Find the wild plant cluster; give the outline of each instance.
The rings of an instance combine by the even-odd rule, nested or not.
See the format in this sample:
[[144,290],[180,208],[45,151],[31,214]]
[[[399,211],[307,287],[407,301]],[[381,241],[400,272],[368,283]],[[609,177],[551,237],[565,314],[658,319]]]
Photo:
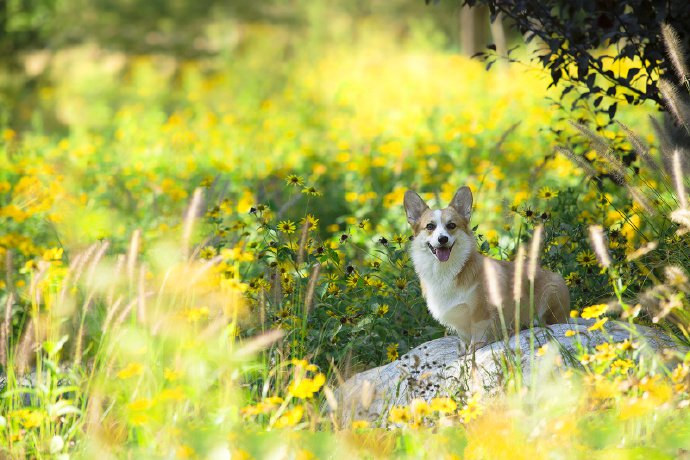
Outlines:
[[[553,138],[552,113],[536,75],[511,66],[488,75],[471,60],[385,42],[374,34],[361,39],[381,44],[382,52],[334,45],[316,65],[309,55],[299,56],[265,87],[257,77],[274,57],[272,43],[257,29],[257,46],[240,62],[168,63],[145,57],[119,68],[83,65],[93,84],[108,90],[93,106],[74,102],[89,99],[69,82],[41,89],[42,108],[57,107],[71,130],[63,137],[38,124],[24,130],[4,129],[0,192],[3,198],[0,246],[4,269],[0,355],[4,375],[0,403],[0,448],[3,456],[60,458],[104,456],[206,458],[290,458],[411,456],[435,458],[533,458],[557,453],[567,458],[678,454],[690,444],[687,406],[690,399],[688,243],[687,156],[681,135],[657,122],[653,136],[640,137],[643,108],[618,109],[625,122],[617,131],[597,131],[579,123],[563,126],[575,138]],[[593,348],[583,342],[573,367],[566,367],[555,343],[538,348],[544,379],[498,395],[458,393],[393,408],[382,423],[337,418],[336,388],[355,372],[392,361],[415,346],[447,333],[427,313],[406,247],[409,238],[401,198],[408,186],[443,207],[460,184],[468,184],[477,198],[473,221],[480,251],[495,258],[512,259],[538,233],[540,264],[564,275],[572,296],[572,316],[595,320],[592,331],[614,320],[664,329],[677,343],[670,351],[655,356],[633,332],[624,343],[608,342]],[[678,67],[679,79],[659,84],[681,134],[690,124],[685,67]],[[670,52],[681,55],[667,30]]]

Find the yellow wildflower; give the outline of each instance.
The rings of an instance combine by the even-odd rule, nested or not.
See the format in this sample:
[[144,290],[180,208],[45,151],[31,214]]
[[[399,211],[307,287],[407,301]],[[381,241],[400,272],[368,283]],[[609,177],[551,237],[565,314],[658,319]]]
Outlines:
[[363,429],[365,429],[369,427],[369,422],[365,420],[357,420],[352,422],[351,428],[354,430]]
[[596,318],[600,316],[605,313],[608,309],[608,304],[599,304],[587,307],[583,311],[581,317],[585,319],[589,319]]
[[290,174],[290,175],[286,177],[286,184],[290,186],[302,186],[304,183],[303,178],[294,174]]
[[538,192],[538,196],[539,198],[548,200],[554,198],[558,196],[558,191],[552,189],[546,186],[541,188]]
[[441,414],[445,414],[454,412],[457,408],[457,404],[451,398],[443,397],[438,397],[431,400],[430,405],[431,410],[438,412]]
[[596,265],[597,261],[596,256],[591,250],[586,250],[578,253],[576,257],[577,262],[584,266],[592,266]]
[[276,420],[275,425],[278,428],[293,426],[300,422],[303,416],[304,412],[303,406],[299,405],[292,409],[287,411]]
[[140,398],[128,404],[127,407],[132,411],[144,411],[149,409],[153,407],[154,403],[151,399],[145,398]]
[[165,389],[159,394],[158,399],[165,401],[180,401],[186,398],[183,390],[179,387],[175,387],[173,388]]
[[125,379],[142,374],[144,369],[143,365],[137,362],[134,362],[129,364],[124,368],[117,373],[117,377],[120,379]]
[[389,415],[388,419],[393,423],[407,423],[411,420],[411,416],[410,409],[405,406],[395,406],[389,411]]
[[43,253],[42,258],[45,261],[54,261],[61,260],[63,255],[63,248],[50,248]]
[[313,379],[309,378],[303,378],[296,382],[293,381],[288,388],[288,391],[296,397],[302,399],[307,399],[312,397],[324,384],[326,380],[325,375],[319,372]]
[[296,228],[295,223],[289,220],[285,220],[287,221],[281,221],[278,225],[278,227],[277,227],[279,231],[286,234],[293,234]]
[[210,312],[208,307],[204,306],[202,307],[191,308],[184,311],[183,315],[186,320],[191,323],[194,323],[204,319],[208,318]]
[[410,409],[415,418],[420,418],[425,417],[431,414],[432,410],[427,402],[419,398],[415,398],[410,404]]
[[181,377],[181,373],[172,369],[168,368],[167,367],[164,371],[164,379],[171,382],[176,380],[180,378]]
[[398,344],[396,343],[392,343],[387,346],[387,357],[389,361],[395,361],[398,357],[399,356],[398,351]]
[[209,260],[216,256],[217,252],[216,248],[212,246],[206,246],[200,250],[200,256],[202,259]]
[[483,410],[479,403],[480,399],[479,394],[475,394],[470,398],[465,406],[459,412],[463,423],[467,423],[479,417],[483,412]]
[[608,317],[604,317],[595,322],[593,325],[588,328],[588,331],[592,332],[601,329],[606,322],[608,321]]

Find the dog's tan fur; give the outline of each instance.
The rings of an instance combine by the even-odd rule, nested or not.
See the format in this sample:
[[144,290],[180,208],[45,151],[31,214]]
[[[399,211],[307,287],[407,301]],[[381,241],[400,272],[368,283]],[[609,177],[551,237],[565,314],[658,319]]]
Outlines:
[[[414,191],[408,191],[405,196],[405,208],[415,236],[411,249],[413,259],[427,305],[433,316],[442,323],[456,330],[466,343],[486,343],[499,337],[500,330],[498,308],[502,309],[507,328],[514,331],[516,302],[514,301],[515,263],[487,258],[479,253],[470,226],[470,217],[472,206],[472,195],[468,187],[461,187],[447,208],[438,211],[432,210]],[[529,324],[531,310],[534,318],[549,324],[567,321],[570,306],[569,293],[563,278],[557,274],[537,267],[534,278],[534,308],[530,310],[530,283],[526,267],[523,271],[519,318],[520,325]],[[452,242],[449,259],[442,262],[428,246],[437,244],[438,234]],[[500,308],[493,305],[491,301],[500,298]],[[433,231],[426,228],[429,224],[435,226]],[[489,277],[494,277],[495,282],[489,283]],[[456,224],[455,228],[448,228],[448,224]],[[490,293],[490,283],[496,292]]]

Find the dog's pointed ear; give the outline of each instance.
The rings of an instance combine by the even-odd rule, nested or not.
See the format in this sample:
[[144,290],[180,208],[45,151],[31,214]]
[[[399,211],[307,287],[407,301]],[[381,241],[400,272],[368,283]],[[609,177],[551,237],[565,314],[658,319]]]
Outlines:
[[469,187],[463,186],[458,189],[451,201],[450,205],[458,211],[462,217],[469,221],[471,216],[473,203],[473,198],[472,193]]
[[404,206],[406,211],[408,223],[412,226],[414,226],[421,216],[428,208],[428,206],[417,193],[411,190],[406,190],[404,197]]

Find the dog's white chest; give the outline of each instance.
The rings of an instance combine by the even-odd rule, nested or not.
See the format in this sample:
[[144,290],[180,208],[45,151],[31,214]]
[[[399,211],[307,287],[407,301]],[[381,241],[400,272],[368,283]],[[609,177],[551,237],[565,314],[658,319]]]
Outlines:
[[477,283],[465,289],[460,289],[454,281],[445,281],[437,282],[425,280],[425,295],[428,309],[433,316],[440,322],[456,329],[462,329],[465,324],[469,325],[474,303],[475,292],[477,287]]

